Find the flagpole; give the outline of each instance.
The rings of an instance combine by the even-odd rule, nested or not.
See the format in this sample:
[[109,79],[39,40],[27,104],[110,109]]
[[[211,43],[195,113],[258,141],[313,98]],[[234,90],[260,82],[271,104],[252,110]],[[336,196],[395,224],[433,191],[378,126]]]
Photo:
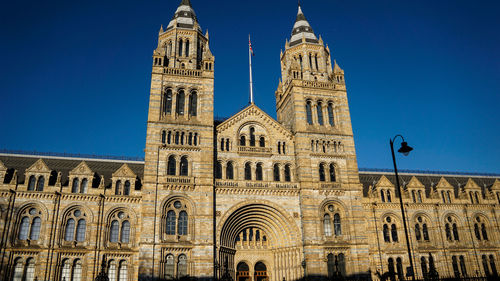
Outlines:
[[250,33],[249,35],[249,67],[250,85],[250,103],[253,104],[254,104],[253,88],[252,73],[252,61],[251,57],[252,57],[251,43],[250,38]]

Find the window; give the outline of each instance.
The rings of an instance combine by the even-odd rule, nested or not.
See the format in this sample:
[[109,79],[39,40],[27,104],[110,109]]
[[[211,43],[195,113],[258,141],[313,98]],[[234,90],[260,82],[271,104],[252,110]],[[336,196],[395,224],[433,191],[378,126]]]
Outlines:
[[67,222],[66,226],[65,235],[65,241],[72,241],[74,236],[75,220],[72,218],[70,218]]
[[415,203],[416,203],[416,191],[414,190],[411,191],[412,198],[412,202]]
[[488,260],[486,255],[482,255],[482,261],[484,272],[486,276],[490,276],[491,274],[489,269]]
[[178,234],[181,235],[187,235],[188,223],[188,216],[186,211],[181,211],[179,215],[178,226]]
[[314,124],[313,123],[312,118],[312,114],[311,101],[307,101],[306,104],[306,109],[307,123],[310,125]]
[[263,180],[263,176],[262,163],[258,163],[256,166],[256,179],[257,181],[261,181]]
[[418,203],[422,203],[422,192],[420,189],[417,193],[418,197]]
[[455,277],[458,278],[460,277],[460,271],[459,269],[457,256],[452,256],[452,266],[454,274]]
[[185,97],[185,95],[184,90],[180,89],[177,95],[176,108],[176,113],[179,115],[184,115]]
[[187,276],[187,258],[184,254],[180,254],[178,258],[177,271],[177,278],[181,278]]
[[286,182],[290,182],[291,180],[291,178],[290,165],[286,164],[288,165],[285,165],[284,174],[285,180]]
[[65,231],[64,240],[68,242],[76,241],[81,242],[85,241],[86,227],[86,222],[85,218],[86,216],[81,210],[77,209],[69,212],[66,216],[66,226]]
[[35,190],[36,182],[36,177],[32,175],[31,177],[30,175],[28,186],[28,191],[33,191]]
[[189,55],[189,46],[190,48],[189,43],[190,43],[189,40],[186,40],[185,47],[185,56],[188,57]]
[[109,234],[109,241],[113,243],[120,242],[126,244],[130,242],[130,232],[131,230],[130,217],[127,213],[122,211],[117,211],[119,212],[115,212],[111,218],[112,220],[110,225]]
[[452,242],[455,241],[459,241],[459,237],[457,223],[456,219],[451,216],[449,216],[446,218],[445,225],[445,230],[446,236],[448,241]]
[[460,256],[459,258],[460,262],[460,266],[462,274],[464,277],[467,276],[467,270],[466,268],[464,256]]
[[215,169],[215,178],[218,179],[222,179],[222,166],[221,162],[217,161]]
[[[333,234],[337,237],[342,235],[341,217],[339,212],[337,208],[334,207],[334,205],[328,205],[324,210],[325,214],[323,218],[323,220],[325,236],[331,236],[332,234],[332,223],[333,225]],[[333,222],[332,220],[333,217]]]
[[230,179],[230,180],[234,179],[234,171],[233,164],[232,162],[228,162],[226,168],[226,179]]
[[495,263],[494,257],[493,255],[489,255],[490,265],[493,276],[498,276],[498,274]]
[[61,275],[61,280],[63,280],[67,281],[71,280],[71,271],[72,267],[70,262],[68,259],[64,259],[66,260],[63,260],[63,263]]
[[168,254],[166,257],[165,270],[165,279],[170,280],[174,279],[174,257],[172,254]]
[[278,164],[274,164],[273,169],[273,173],[274,181],[280,181],[280,169]]
[[171,114],[172,110],[172,97],[173,97],[171,89],[167,89],[164,94],[163,96],[163,100],[162,109],[163,114]]
[[117,281],[117,275],[116,266],[116,262],[114,260],[110,260],[108,264],[108,275],[109,281]]
[[35,277],[35,262],[34,258],[28,258],[26,262],[26,270],[25,268],[26,276],[25,281],[34,281]]
[[250,146],[255,146],[255,128],[251,127],[250,130]]
[[428,241],[430,240],[429,236],[427,223],[425,218],[421,216],[418,216],[415,225],[415,232],[416,240],[419,241]]
[[265,147],[265,138],[264,137],[260,137],[259,142],[259,146],[261,147]]
[[61,271],[61,280],[70,281],[80,281],[82,278],[82,264],[80,259],[76,259],[72,262],[68,259],[64,259],[62,264]]
[[338,213],[334,215],[334,230],[335,236],[339,236],[342,235],[341,225],[341,221],[340,216]]
[[344,276],[346,275],[345,264],[345,259],[344,254],[341,253],[337,255],[331,253],[327,255],[327,261],[328,275],[329,279],[334,278],[334,277],[339,275]]
[[397,273],[399,280],[404,280],[404,276],[403,269],[402,260],[399,256],[397,259],[396,257],[396,263]]
[[181,39],[179,40],[178,53],[179,57],[183,56],[182,55],[183,45],[183,40]]
[[332,236],[332,232],[331,219],[329,214],[325,214],[323,220],[324,232],[325,236]]
[[395,224],[392,224],[391,227],[391,237],[393,242],[397,242],[398,241],[398,237],[397,228]]
[[85,194],[87,193],[88,185],[88,180],[85,178],[84,178],[81,183],[80,193]]
[[192,116],[197,116],[197,93],[193,91],[190,96],[189,99],[189,114]]
[[187,207],[184,203],[179,200],[175,200],[174,202],[167,204],[165,210],[166,214],[166,221],[164,218],[164,230],[167,235],[179,235],[183,236],[188,235],[188,231],[189,229],[188,224],[189,224]]
[[317,107],[317,113],[318,121],[319,125],[324,125],[323,116],[322,107],[322,103],[320,102],[318,102]]
[[398,242],[398,238],[397,227],[392,218],[390,217],[386,217],[384,223],[383,227],[383,231],[384,241],[387,242]]
[[421,268],[424,279],[428,278],[427,277],[428,268],[427,267],[427,262],[425,257],[421,257]]
[[245,180],[249,180],[253,179],[251,177],[251,167],[250,163],[246,163],[245,166],[245,172],[244,170],[245,176]]
[[29,237],[29,240],[34,241],[38,240],[40,236],[41,224],[41,212],[35,208],[30,208],[24,210],[21,214],[22,218],[19,226],[19,230],[18,239],[21,240],[27,240]]
[[115,184],[115,195],[121,195],[122,189],[122,184],[121,180],[117,180]]
[[385,197],[385,191],[383,190],[381,190],[381,198],[382,202],[386,202]]
[[127,262],[125,260],[121,260],[119,265],[118,280],[120,281],[124,281],[128,279],[128,269]]
[[123,195],[130,195],[130,189],[131,185],[129,180],[125,181],[123,193]]
[[176,214],[175,211],[171,210],[167,213],[167,225],[166,234],[169,235],[175,235],[176,218]]
[[391,193],[391,191],[389,190],[387,190],[387,202],[392,202]]
[[176,173],[176,163],[175,156],[171,155],[170,157],[169,155],[168,161],[167,174],[170,175],[175,175]]
[[74,261],[73,268],[72,281],[80,281],[82,276],[82,264],[80,260],[78,259]]
[[17,258],[15,261],[14,266],[13,281],[22,281],[23,279],[24,268],[23,263],[21,258]]
[[240,146],[245,146],[246,144],[246,139],[244,135],[243,134],[240,138]]
[[183,156],[181,159],[180,168],[180,175],[183,176],[188,176],[188,163],[187,156]]
[[332,103],[329,103],[328,106],[328,115],[329,123],[331,126],[335,126],[333,111],[333,107]]
[[488,239],[488,237],[486,225],[482,219],[479,216],[475,218],[474,229],[475,235],[477,240],[481,241],[482,240],[487,241]]
[[45,181],[44,176],[40,176],[38,179],[37,185],[36,189],[38,190],[36,191],[43,191],[44,187],[44,183]]
[[448,203],[451,203],[451,191],[447,191],[446,194],[447,199]]
[[324,164],[320,164],[319,167],[319,180],[321,181],[325,181],[325,168]]
[[73,180],[72,189],[72,193],[78,193],[79,191],[79,180],[78,178],[74,178]]
[[329,169],[330,177],[330,181],[332,182],[336,182],[336,177],[335,166],[334,164],[330,164]]
[[81,220],[78,220],[76,231],[76,241],[83,242],[85,239],[86,221],[83,219],[79,219]]

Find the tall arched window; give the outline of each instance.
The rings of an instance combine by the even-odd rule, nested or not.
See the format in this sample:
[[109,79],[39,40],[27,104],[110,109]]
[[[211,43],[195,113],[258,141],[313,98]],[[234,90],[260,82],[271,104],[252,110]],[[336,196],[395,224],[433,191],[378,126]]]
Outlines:
[[178,235],[187,235],[188,231],[188,215],[186,211],[182,211],[179,213],[178,226]]
[[335,166],[332,162],[329,167],[330,179],[331,182],[336,182],[336,175]]
[[75,220],[72,218],[70,218],[67,222],[66,226],[65,235],[65,241],[72,241],[74,236]]
[[393,242],[397,242],[398,241],[398,237],[397,228],[395,224],[392,224],[391,227],[391,237],[393,241]]
[[457,224],[456,219],[451,216],[449,216],[446,218],[445,225],[445,230],[446,236],[448,241],[459,241],[459,237]]
[[121,180],[117,180],[119,181],[116,181],[115,186],[115,195],[121,195],[122,191],[122,184]]
[[226,179],[230,179],[230,180],[234,179],[234,173],[233,162],[228,162],[226,168]]
[[123,221],[121,231],[121,237],[120,239],[122,243],[129,243],[130,239],[130,222],[128,221]]
[[333,111],[333,107],[332,103],[329,103],[328,106],[328,115],[329,123],[332,127],[333,126],[335,125]]
[[115,243],[118,242],[119,236],[119,224],[118,220],[114,220],[111,222],[110,233],[110,242],[111,242]]
[[391,191],[389,190],[387,190],[387,202],[392,202],[392,200]]
[[72,277],[71,281],[80,281],[82,277],[82,265],[81,261],[82,260],[76,259],[73,264],[73,268]]
[[79,191],[79,180],[78,178],[74,178],[73,180],[72,187],[72,193],[78,193]]
[[37,186],[37,191],[43,191],[44,188],[44,184],[45,180],[44,176],[40,176],[38,179]]
[[39,239],[41,226],[41,218],[39,217],[35,217],[33,220],[31,227],[30,234],[30,240],[34,241]]
[[35,279],[35,262],[34,258],[28,258],[26,262],[26,270],[25,268],[26,276],[25,281],[34,281]]
[[278,164],[274,164],[273,169],[273,173],[274,181],[280,181],[280,169]]
[[384,241],[386,242],[390,242],[389,228],[387,224],[384,224],[383,227],[383,233]]
[[176,215],[175,211],[171,210],[167,212],[167,218],[166,227],[167,225],[166,234],[169,235],[175,235],[176,231]]
[[454,272],[454,276],[457,278],[461,277],[460,276],[460,272],[459,269],[457,256],[452,256],[452,267]]
[[244,175],[245,173],[245,180],[250,180],[252,179],[251,174],[251,167],[250,163],[246,163],[245,166]]
[[174,279],[175,275],[174,267],[174,257],[172,254],[168,254],[166,258],[165,269],[165,279],[170,280]]
[[400,280],[404,280],[404,276],[403,269],[402,260],[399,256],[397,259],[396,257],[396,264],[398,279]]
[[417,241],[428,241],[430,240],[429,236],[427,223],[425,218],[421,216],[418,216],[415,225],[415,236]]
[[197,116],[197,93],[194,91],[193,91],[190,96],[189,99],[189,114],[192,116]]
[[476,238],[476,239],[480,241],[483,240],[487,241],[488,240],[488,236],[485,223],[482,220],[478,215],[475,219],[474,226],[474,230]]
[[17,258],[14,263],[14,266],[13,281],[22,281],[23,279],[23,275],[24,271],[23,262],[21,258]]
[[216,163],[215,170],[215,178],[218,179],[222,179],[222,166],[221,162],[217,161]]
[[164,92],[163,99],[162,110],[163,114],[171,114],[172,110],[172,100],[173,96],[172,89],[168,88],[170,89],[166,89],[165,94]]
[[467,275],[467,270],[466,268],[464,256],[460,256],[459,258],[460,262],[460,266],[461,270],[463,276],[466,277]]
[[428,278],[427,277],[428,268],[427,267],[427,262],[425,257],[421,257],[421,261],[420,259],[421,264],[421,268],[424,279]]
[[312,112],[311,101],[307,101],[306,104],[306,109],[307,123],[311,125],[313,124],[312,117]]
[[69,259],[64,259],[62,264],[61,273],[61,280],[63,280],[70,281],[71,279],[72,264],[71,264]]
[[244,135],[243,134],[240,138],[240,146],[246,146],[246,139]]
[[496,277],[498,277],[498,273],[496,267],[494,257],[494,255],[489,255],[490,265],[492,271],[492,275]]
[[19,233],[19,240],[27,240],[28,238],[28,233],[30,225],[30,221],[28,217],[23,217],[21,221]]
[[177,278],[181,278],[187,276],[187,258],[184,254],[180,254],[178,258],[177,271]]
[[183,176],[188,176],[188,161],[187,156],[183,156],[181,159],[180,166],[180,175]]
[[178,50],[178,54],[180,58],[182,56],[183,46],[183,41],[184,40],[180,39],[178,45],[179,43]]
[[130,242],[130,230],[131,232],[130,216],[126,212],[122,211],[118,211],[113,214],[110,220],[112,220],[110,225],[109,232],[109,242],[114,243],[120,242],[126,244]]
[[319,125],[324,125],[323,114],[322,108],[322,104],[323,103],[319,102],[317,104],[317,113],[318,121]]
[[117,281],[117,271],[116,264],[115,260],[110,260],[108,263],[108,275],[109,281]]
[[260,137],[259,142],[259,146],[261,147],[265,147],[265,138],[264,137]]
[[80,192],[80,193],[85,194],[87,193],[88,187],[88,180],[85,178],[84,178],[81,183]]
[[41,212],[35,208],[30,208],[24,210],[21,214],[21,221],[19,227],[18,240],[27,240],[28,238],[32,241],[38,240],[40,236],[41,224]]
[[325,169],[324,164],[320,164],[319,167],[319,180],[321,181],[325,181]]
[[125,181],[123,193],[123,195],[130,195],[130,189],[131,185],[129,180]]
[[338,213],[334,215],[334,232],[335,236],[339,236],[342,235],[341,220],[340,216]]
[[85,241],[86,223],[85,219],[82,219],[78,220],[76,231],[76,241],[82,242]]
[[398,242],[398,236],[396,224],[392,222],[392,218],[390,217],[386,217],[385,220],[383,227],[383,231],[384,239],[385,242]]
[[330,253],[330,254],[327,255],[327,265],[328,277],[329,279],[333,277],[334,277],[336,267],[335,263],[335,259],[334,255]]
[[385,197],[385,191],[383,190],[380,191],[381,195],[381,198],[382,202],[386,202]]
[[33,174],[31,177],[30,175],[28,186],[28,191],[33,191],[35,190],[36,182],[36,178]]
[[258,163],[256,166],[256,179],[257,181],[261,181],[263,180],[263,176],[262,163]]
[[325,214],[323,220],[324,232],[325,236],[332,236],[332,229],[330,216],[329,214]]
[[176,113],[179,115],[184,115],[185,98],[185,94],[183,89],[180,89],[178,92],[177,96],[176,107]]
[[251,127],[250,130],[250,146],[255,146],[256,141],[255,138],[255,128]]
[[171,155],[170,157],[169,155],[168,161],[167,174],[170,175],[175,175],[176,173],[176,163],[175,156]]
[[291,180],[291,176],[290,165],[286,164],[288,165],[285,165],[284,172],[285,181],[288,182],[292,181]]
[[188,57],[189,55],[189,50],[190,44],[189,40],[186,40],[185,47],[185,56]]
[[490,276],[491,275],[490,273],[487,257],[486,255],[482,255],[482,261],[484,272],[486,276]]

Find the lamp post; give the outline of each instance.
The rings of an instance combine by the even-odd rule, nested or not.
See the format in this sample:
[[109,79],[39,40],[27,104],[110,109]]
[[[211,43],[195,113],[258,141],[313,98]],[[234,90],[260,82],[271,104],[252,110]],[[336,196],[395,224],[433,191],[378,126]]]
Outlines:
[[[414,269],[413,262],[409,240],[408,230],[407,226],[405,213],[399,179],[394,150],[394,142],[399,136],[402,140],[401,147],[398,152],[406,156],[414,149],[408,145],[406,141],[405,143],[404,137],[400,135],[396,135],[393,139],[390,139],[390,144],[393,162],[396,180],[396,185],[397,191],[399,195],[400,206],[402,215],[404,229],[409,259],[410,265],[410,272],[413,280],[415,280],[415,273]],[[408,275],[408,269],[407,272]]]

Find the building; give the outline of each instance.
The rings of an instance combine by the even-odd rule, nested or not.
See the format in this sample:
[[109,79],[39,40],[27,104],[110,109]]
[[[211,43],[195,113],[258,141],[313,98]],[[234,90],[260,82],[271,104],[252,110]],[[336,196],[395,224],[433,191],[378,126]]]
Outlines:
[[[387,272],[405,275],[409,263],[394,179],[390,171],[358,171],[343,69],[331,57],[331,51],[313,31],[300,8],[290,37],[281,56],[281,79],[275,92],[277,113],[276,121],[252,103],[227,120],[214,120],[213,104],[215,59],[210,50],[208,34],[203,34],[189,0],[182,0],[171,22],[158,36],[158,46],[154,51],[145,156],[144,161],[53,155],[0,154],[0,247],[0,275],[3,280],[93,280],[99,272],[102,258],[106,257],[105,269],[111,280],[163,280],[186,277],[209,279],[227,274],[240,281],[295,280],[303,277],[364,276]],[[499,223],[500,187],[499,175],[464,175],[437,173],[405,172],[401,177],[416,273],[422,277],[434,269],[441,275],[496,275],[500,241]]]

